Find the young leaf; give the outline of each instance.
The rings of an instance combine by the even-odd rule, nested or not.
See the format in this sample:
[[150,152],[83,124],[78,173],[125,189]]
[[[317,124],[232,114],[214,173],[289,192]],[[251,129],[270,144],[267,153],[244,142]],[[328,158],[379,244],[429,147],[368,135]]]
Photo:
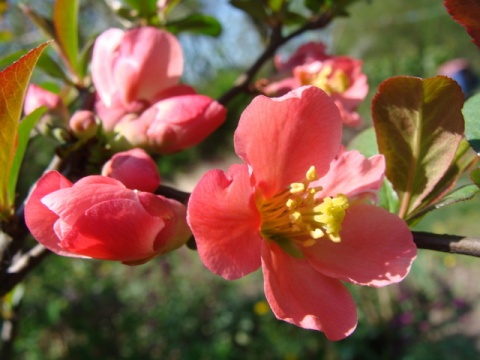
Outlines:
[[57,40],[64,56],[74,74],[78,75],[78,70],[77,66],[78,58],[78,0],[56,0],[54,10],[54,26]]
[[409,224],[422,217],[429,212],[433,210],[442,208],[448,205],[454,204],[463,201],[469,200],[473,198],[480,190],[475,184],[468,184],[456,189],[448,194],[444,197],[438,202],[432,205],[426,207],[408,219]]
[[167,29],[171,32],[176,34],[183,31],[187,31],[195,33],[200,34],[216,37],[221,34],[222,28],[220,22],[214,17],[202,14],[196,13],[175,21],[169,22],[166,25]]
[[43,106],[35,110],[23,119],[20,123],[18,127],[18,135],[17,148],[15,152],[9,179],[8,186],[8,197],[12,202],[14,201],[15,193],[16,186],[21,164],[27,147],[28,142],[30,138],[30,134],[33,128],[43,114],[47,111],[47,107]]
[[24,96],[34,67],[40,55],[48,43],[44,43],[31,51],[14,63],[0,72],[0,142],[2,145],[0,148],[0,174],[0,217],[7,216],[11,210],[13,203],[13,199],[9,195],[8,190],[11,173],[18,142],[17,136],[18,134],[19,121],[22,110]]
[[480,93],[473,96],[467,100],[465,104],[462,112],[465,119],[465,136],[468,141],[473,149],[480,155]]
[[480,48],[480,2],[477,0],[445,0],[444,4],[447,10],[451,17],[461,25],[466,28],[468,34],[472,37],[472,41]]
[[449,168],[454,158],[464,130],[464,122],[461,110],[463,103],[463,94],[459,86],[454,80],[441,76],[423,80],[412,77],[396,77],[388,79],[381,84],[372,102],[372,114],[380,153],[385,155],[387,165],[386,174],[399,196],[400,204],[399,215],[404,218],[422,204],[422,200],[431,192]]

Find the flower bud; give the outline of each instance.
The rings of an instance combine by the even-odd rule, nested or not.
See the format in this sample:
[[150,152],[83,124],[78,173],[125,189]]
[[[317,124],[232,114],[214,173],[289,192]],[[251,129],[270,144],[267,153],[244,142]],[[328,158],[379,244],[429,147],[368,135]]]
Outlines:
[[98,124],[94,114],[92,111],[85,110],[81,110],[74,113],[69,122],[69,126],[72,131],[79,139],[83,140],[87,140],[95,136],[97,132],[98,128]]
[[128,188],[152,193],[156,190],[160,183],[161,179],[156,165],[152,158],[143,150],[139,148],[135,148],[128,151],[117,153],[103,166],[102,175],[110,177],[120,181]]
[[143,264],[154,257],[174,250],[186,243],[191,234],[186,221],[186,207],[177,201],[149,193],[128,189],[120,182],[112,178],[101,176],[88,176],[73,184],[59,173],[54,170],[42,176],[35,186],[26,203],[25,210],[25,221],[33,236],[48,249],[62,256],[88,258],[119,261],[129,265]]

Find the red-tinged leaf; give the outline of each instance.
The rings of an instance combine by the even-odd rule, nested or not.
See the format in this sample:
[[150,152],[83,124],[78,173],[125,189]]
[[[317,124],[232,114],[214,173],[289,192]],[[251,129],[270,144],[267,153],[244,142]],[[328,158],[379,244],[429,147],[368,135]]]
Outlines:
[[386,174],[399,196],[400,205],[399,215],[405,218],[418,207],[422,205],[422,201],[428,196],[442,179],[454,160],[458,146],[462,138],[464,130],[464,122],[461,110],[463,105],[463,94],[458,84],[447,77],[439,76],[423,80],[412,77],[396,77],[388,79],[381,84],[372,103],[372,114],[380,153],[384,154],[387,163]]
[[8,215],[13,204],[13,199],[8,196],[8,188],[9,180],[17,146],[17,139],[19,123],[23,105],[24,96],[33,70],[40,55],[48,43],[45,43],[32,50],[11,65],[0,72],[0,170],[0,217]]
[[62,52],[68,63],[68,64],[73,72],[78,75],[78,66],[77,68],[79,47],[78,42],[78,11],[79,5],[78,0],[56,0],[54,10],[54,26],[57,40]]
[[480,1],[476,0],[445,0],[444,5],[451,16],[456,21],[465,28],[475,44],[480,48]]

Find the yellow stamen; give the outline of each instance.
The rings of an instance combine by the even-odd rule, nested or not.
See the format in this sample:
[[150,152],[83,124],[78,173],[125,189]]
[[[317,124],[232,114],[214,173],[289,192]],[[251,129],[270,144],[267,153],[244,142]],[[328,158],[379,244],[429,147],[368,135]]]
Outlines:
[[306,173],[305,179],[301,182],[292,183],[289,188],[269,199],[262,202],[259,207],[262,217],[261,233],[263,237],[275,241],[289,253],[296,247],[303,248],[315,245],[319,239],[326,238],[337,243],[341,241],[340,234],[345,213],[349,206],[347,197],[341,193],[334,197],[316,198],[316,194],[323,189],[319,186],[311,186],[311,182],[318,179],[314,165]]

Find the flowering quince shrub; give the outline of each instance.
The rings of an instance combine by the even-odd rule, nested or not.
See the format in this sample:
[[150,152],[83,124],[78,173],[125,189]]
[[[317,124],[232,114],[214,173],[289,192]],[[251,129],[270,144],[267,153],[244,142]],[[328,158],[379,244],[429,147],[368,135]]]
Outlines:
[[357,152],[341,152],[341,117],[334,103],[322,90],[311,86],[299,88],[279,98],[258,97],[244,110],[235,135],[235,151],[245,164],[233,165],[226,173],[215,169],[206,173],[192,193],[188,209],[188,220],[196,240],[200,258],[210,270],[228,279],[236,279],[262,267],[266,297],[275,315],[279,318],[305,328],[323,331],[330,340],[340,340],[354,331],[357,320],[355,306],[342,281],[363,285],[382,286],[402,280],[407,274],[416,255],[416,249],[409,228],[403,220],[371,203],[381,185],[385,167],[382,155],[366,159]]
[[[128,152],[116,154],[104,167],[104,176],[88,176],[73,184],[56,171],[47,172],[38,182],[26,203],[25,212],[27,225],[36,239],[50,250],[62,256],[81,257],[120,261],[130,265],[137,265],[145,262],[154,257],[176,249],[184,244],[191,235],[185,219],[186,207],[177,201],[153,194],[160,181],[159,175],[151,170],[156,168],[152,160],[141,149],[135,149]],[[138,177],[132,174],[143,175]]]
[[[212,16],[194,12],[181,1],[106,1],[125,28],[108,27],[98,35],[78,34],[79,1],[55,0],[52,18],[46,18],[25,4],[22,9],[49,38],[0,72],[0,306],[13,299],[14,288],[51,252],[67,257],[115,261],[136,266],[186,245],[196,250],[206,268],[228,280],[239,279],[262,268],[265,298],[277,318],[302,328],[322,331],[328,340],[339,340],[351,335],[357,325],[357,311],[348,284],[377,287],[398,283],[408,275],[418,248],[480,256],[479,239],[418,232],[410,230],[430,211],[473,198],[480,190],[480,169],[474,169],[480,152],[480,98],[476,95],[466,101],[458,84],[446,75],[426,79],[400,75],[384,80],[376,90],[371,106],[372,129],[349,129],[356,135],[350,143],[342,143],[342,126],[358,127],[362,122],[357,110],[369,90],[361,59],[329,55],[323,42],[308,42],[284,59],[275,54],[286,42],[310,30],[325,28],[356,1],[305,1],[301,2],[245,0],[228,2],[251,18],[261,33],[267,36],[262,54],[216,99],[199,93],[182,78],[186,61],[177,34],[186,32],[219,37],[222,24]],[[240,104],[245,104],[233,137],[234,149],[240,160],[226,171],[209,170],[201,177],[191,194],[160,182],[170,174],[158,172],[177,159],[168,155],[189,149],[203,142],[226,121],[228,107],[234,110],[228,120],[233,122]],[[446,10],[467,30],[475,43],[480,44],[479,6],[471,2],[445,1]],[[34,162],[42,156],[30,147],[30,139],[38,135],[53,142],[52,161],[39,177],[25,159]],[[56,83],[52,87],[29,84],[34,67]],[[276,74],[260,72],[272,60]],[[39,242],[31,248],[27,241],[29,233]],[[466,173],[470,177],[459,187],[456,180]],[[306,9],[300,14],[292,4],[302,3]],[[216,94],[210,83],[202,87]]]
[[355,127],[361,125],[361,118],[355,110],[365,98],[368,92],[367,76],[361,72],[362,61],[346,56],[332,56],[327,54],[323,43],[310,42],[299,47],[295,53],[286,61],[282,61],[280,57],[276,57],[275,65],[279,73],[280,80],[270,82],[263,88],[264,94],[276,96],[282,95],[291,90],[306,85],[313,85],[325,91],[334,101],[340,111],[344,125]]
[[183,68],[183,53],[177,39],[171,33],[151,27],[140,27],[132,30],[110,29],[101,34],[95,42],[92,59],[92,80],[98,95],[96,110],[105,130],[109,136],[109,141],[114,148],[123,149],[134,147],[142,147],[158,153],[171,153],[190,147],[199,143],[223,123],[226,115],[226,109],[217,102],[206,96],[197,94],[193,88],[179,83]]

